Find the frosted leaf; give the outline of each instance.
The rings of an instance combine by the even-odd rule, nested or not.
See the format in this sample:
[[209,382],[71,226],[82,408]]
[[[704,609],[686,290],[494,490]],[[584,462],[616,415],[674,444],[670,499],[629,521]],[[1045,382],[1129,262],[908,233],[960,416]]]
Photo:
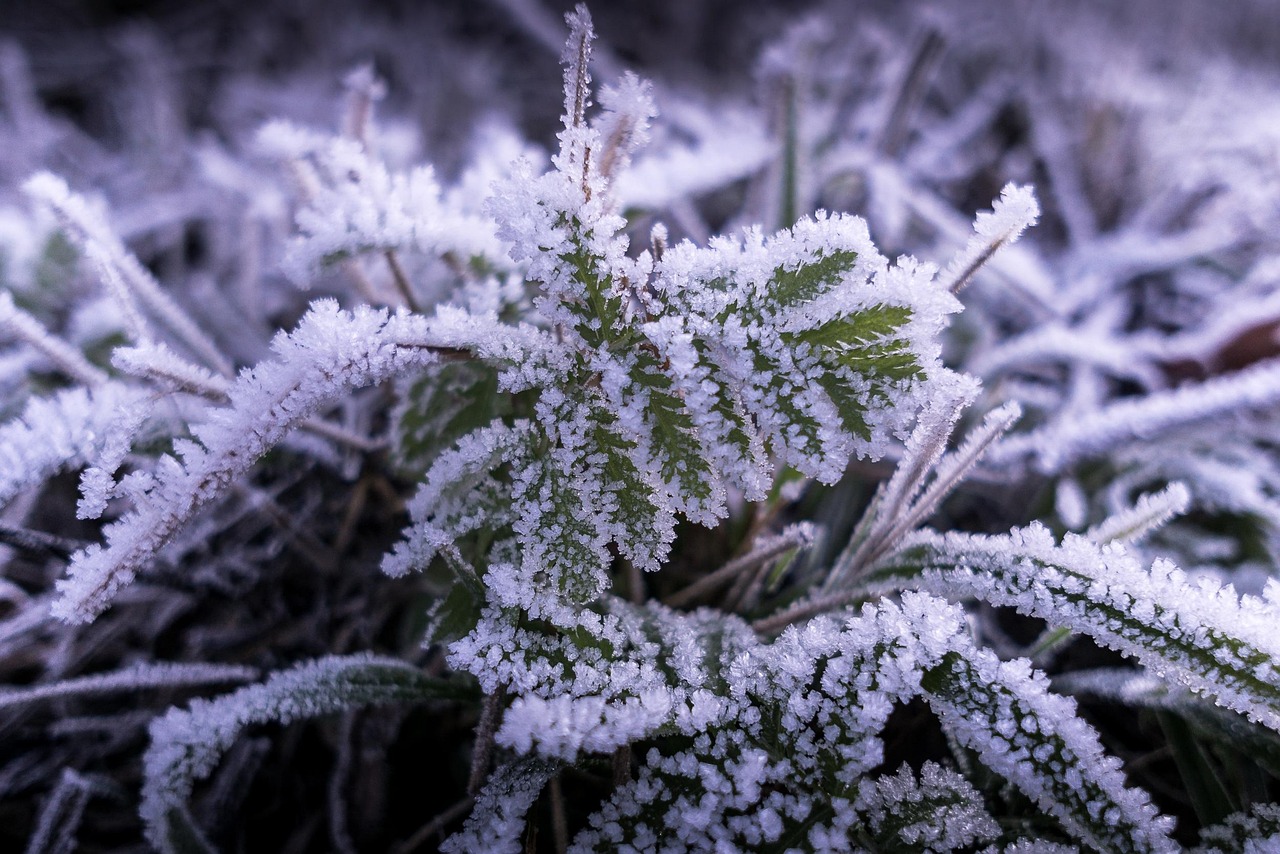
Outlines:
[[1072,836],[1097,850],[1175,852],[1179,848],[1169,836],[1173,821],[1158,814],[1146,793],[1126,786],[1119,761],[1104,754],[1095,732],[1075,715],[1075,702],[1049,692],[1047,679],[1024,660],[1001,662],[990,651],[975,649],[966,639],[923,678],[928,702],[952,737],[978,753],[984,765],[1002,776],[1057,819]]
[[913,586],[952,596],[974,596],[1088,635],[1101,644],[1135,658],[1155,674],[1192,691],[1209,695],[1220,703],[1274,729],[1280,729],[1280,646],[1273,631],[1277,613],[1275,603],[1247,596],[1242,597],[1206,578],[1193,583],[1167,561],[1157,561],[1147,570],[1118,544],[1100,547],[1083,537],[1068,534],[1059,546],[1044,527],[1036,525],[1001,536],[923,533],[912,538],[899,553],[888,558],[866,580],[874,588]]
[[992,453],[990,462],[1008,464],[1031,458],[1036,468],[1046,474],[1061,471],[1085,458],[1110,453],[1136,440],[1153,441],[1175,430],[1194,426],[1209,420],[1274,407],[1280,403],[1280,361],[1270,360],[1231,374],[1165,391],[1152,392],[1138,399],[1123,399],[1096,409],[1063,417],[1027,434],[1011,437]]
[[[506,256],[505,247],[496,239],[490,221],[450,204],[429,167],[419,167],[405,174],[394,173],[368,153],[359,141],[336,137],[310,148],[294,145],[307,153],[316,170],[317,182],[296,214],[297,235],[292,239],[281,267],[296,284],[306,287],[324,267],[339,260],[374,251],[405,250],[433,257],[451,255],[464,264],[477,257],[491,264]],[[282,134],[278,129],[266,134],[268,141]]]
[[112,365],[128,375],[148,380],[165,389],[205,396],[216,399],[225,397],[230,384],[226,379],[180,357],[161,342],[149,342],[131,347],[116,347],[112,353]]
[[1203,828],[1200,833],[1201,844],[1189,850],[1189,854],[1266,854],[1280,844],[1280,805],[1264,803],[1253,804],[1246,812],[1234,813],[1218,824]]
[[[873,780],[865,776],[884,760],[880,733],[896,704],[921,695],[939,714],[944,726],[1079,838],[1104,850],[1172,851],[1166,820],[1159,818],[1143,793],[1126,787],[1116,762],[1103,756],[1095,734],[1073,715],[1073,704],[1047,692],[1047,681],[1023,663],[1006,664],[969,642],[959,609],[934,598],[908,593],[899,604],[868,605],[842,622],[825,616],[787,630],[774,643],[740,642],[722,654],[725,693],[715,712],[689,734],[691,743],[664,751],[662,744],[648,752],[638,776],[613,793],[574,842],[573,851],[601,850],[628,844],[642,851],[690,851],[729,848],[756,850],[786,838],[817,850],[847,850],[850,838],[874,838],[880,843],[943,851],[993,836],[999,831],[971,786],[949,772],[927,765],[918,781],[908,773]],[[557,743],[569,717],[546,714],[560,705],[581,709],[584,727],[568,726],[564,731],[591,734],[602,703],[557,700],[524,705],[519,731]]]
[[67,233],[97,269],[108,289],[120,302],[138,341],[149,340],[148,328],[139,310],[144,306],[212,368],[225,375],[232,374],[232,366],[224,354],[193,319],[162,289],[154,277],[124,245],[107,223],[104,211],[93,206],[83,197],[73,192],[61,178],[44,171],[30,178],[23,186],[28,195],[50,207]]
[[434,361],[437,357],[426,338],[425,319],[360,308],[353,313],[341,312],[333,301],[317,301],[292,334],[280,333],[272,343],[277,357],[243,373],[228,390],[229,406],[211,410],[206,421],[191,428],[196,441],[178,447],[180,457],[160,466],[148,493],[136,496],[134,510],[105,528],[106,545],[90,547],[74,555],[66,578],[58,582],[60,597],[54,605],[55,616],[70,622],[91,621],[198,509],[218,496],[301,421],[351,388],[367,385]]
[[74,678],[28,688],[12,688],[0,692],[0,709],[12,708],[54,699],[120,693],[129,693],[156,688],[198,686],[243,682],[256,678],[259,672],[252,668],[233,665],[196,664],[157,662],[137,665],[114,672]]
[[1101,545],[1113,542],[1130,543],[1139,541],[1149,532],[1163,525],[1173,518],[1188,511],[1192,496],[1184,484],[1175,482],[1159,492],[1141,495],[1133,507],[1115,514],[1088,530],[1084,536]]
[[564,16],[570,32],[561,55],[561,63],[564,67],[564,112],[561,120],[567,130],[584,124],[586,110],[589,105],[591,80],[589,70],[592,46],[595,38],[591,16],[585,4],[578,4],[573,11]]
[[441,454],[428,472],[421,487],[408,505],[412,525],[407,529],[404,541],[383,559],[383,570],[394,577],[424,569],[438,552],[443,552],[456,562],[463,560],[455,544],[471,531],[483,529],[499,530],[513,521],[510,486],[491,476],[502,464],[527,459],[527,446],[534,437],[527,422],[518,422],[510,427],[497,422],[464,436],[455,448]]
[[150,413],[150,405],[144,404],[124,407],[117,411],[116,416],[102,431],[101,443],[92,459],[92,465],[83,472],[80,485],[81,498],[77,505],[77,519],[91,519],[100,517],[116,490],[114,475],[132,448],[135,438]]
[[[853,217],[819,215],[766,239],[758,230],[699,249],[687,243],[631,258],[609,179],[651,112],[646,88],[632,78],[604,95],[605,116],[588,123],[590,22],[582,8],[570,16],[571,42],[566,52],[564,127],[551,173],[536,175],[530,164],[518,166],[487,204],[514,260],[540,288],[533,307],[556,336],[521,332],[519,345],[494,347],[496,335],[468,333],[467,319],[442,308],[438,330],[457,329],[455,344],[497,366],[501,390],[537,390],[533,421],[546,437],[547,450],[539,460],[494,461],[510,468],[513,533],[519,554],[483,570],[488,602],[566,627],[607,588],[611,545],[638,568],[656,570],[668,552],[678,516],[709,525],[724,517],[729,489],[738,488],[749,500],[763,498],[778,463],[833,483],[853,456],[877,458],[926,400],[968,385],[939,364],[939,333],[959,304],[933,281],[933,269],[905,259],[890,267],[871,243],[864,222]],[[419,559],[435,553],[447,537],[423,528]],[[420,516],[437,514],[424,496]],[[455,512],[442,503],[440,518]]]
[[410,701],[452,696],[453,689],[400,660],[364,655],[326,657],[271,676],[266,682],[250,686],[213,700],[195,699],[187,709],[173,709],[150,725],[151,743],[144,757],[144,778],[140,811],[148,841],[162,852],[176,850],[175,833],[201,837],[185,807],[197,781],[209,775],[246,726],[273,721],[285,724],[354,707],[392,701]]
[[105,373],[89,362],[79,350],[48,331],[32,316],[16,306],[9,292],[0,292],[0,330],[7,330],[42,354],[55,366],[73,379],[85,385],[94,386],[104,383],[107,379]]
[[60,392],[51,397],[30,399],[18,417],[0,426],[0,505],[5,504],[22,490],[42,482],[51,475],[65,468],[88,463],[95,459],[105,437],[118,420],[121,413],[145,409],[143,394],[120,383],[110,381],[91,390],[80,388]]
[[563,695],[549,699],[537,697],[517,697],[505,714],[497,738],[498,743],[522,753],[529,752],[536,742],[539,755],[571,760],[581,752],[606,753],[651,735],[673,718],[674,698],[670,690],[654,689],[611,701],[597,695],[578,698]]
[[859,784],[856,808],[866,815],[871,830],[890,845],[901,844],[920,850],[947,851],[965,847],[999,835],[999,825],[985,810],[981,795],[968,780],[931,762],[923,764],[919,780],[905,764],[896,775],[864,780]]

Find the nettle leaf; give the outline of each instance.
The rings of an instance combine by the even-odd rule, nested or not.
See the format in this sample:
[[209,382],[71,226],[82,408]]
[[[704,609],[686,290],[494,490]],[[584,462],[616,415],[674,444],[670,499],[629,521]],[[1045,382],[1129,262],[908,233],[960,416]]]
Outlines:
[[1248,811],[1233,814],[1217,825],[1202,829],[1200,833],[1201,845],[1189,850],[1191,854],[1262,854],[1280,843],[1280,806],[1273,804],[1255,804]]
[[853,249],[838,249],[830,252],[817,251],[811,258],[792,267],[782,266],[775,268],[767,289],[767,295],[770,302],[781,308],[808,303],[839,285],[845,275],[851,271],[858,258],[858,252]]
[[[518,421],[511,425],[496,421],[486,427],[468,434],[453,448],[440,455],[427,474],[424,483],[408,507],[412,522],[403,539],[383,560],[383,570],[393,576],[424,570],[437,555],[443,556],[466,583],[477,577],[480,570],[465,559],[459,543],[468,535],[479,531],[500,532],[512,525],[517,517],[513,505],[513,485],[503,466],[514,461],[524,461],[530,454],[537,436],[528,422]],[[477,579],[472,592],[482,595]]]
[[[576,216],[565,216],[565,228],[569,249],[560,257],[567,267],[571,284],[562,298],[565,308],[577,317],[574,328],[588,350],[615,342],[624,329],[623,294],[618,290],[606,255],[590,248],[596,234]],[[605,227],[617,224],[604,220],[598,225]],[[623,242],[616,234],[610,242],[617,244]]]
[[923,850],[951,850],[976,844],[999,835],[999,826],[986,812],[982,796],[965,777],[927,761],[923,766],[918,779],[908,766],[903,766],[897,774],[863,780],[859,786],[856,807],[864,815],[875,851],[909,854]]
[[439,850],[448,854],[466,854],[470,852],[483,851],[499,854],[518,854],[525,849],[522,839],[525,832],[525,817],[546,785],[559,770],[559,764],[535,757],[521,757],[505,764],[494,771],[476,798],[476,803],[462,830],[444,842]]
[[570,454],[562,452],[554,457],[532,462],[516,475],[513,497],[521,511],[514,527],[522,549],[520,574],[514,600],[499,599],[506,604],[523,606],[534,618],[547,617],[554,619],[554,608],[562,602],[580,607],[596,598],[604,582],[603,573],[609,562],[603,526],[598,517],[603,499],[599,470],[585,460],[566,461]]
[[465,636],[475,629],[480,620],[482,611],[481,607],[483,591],[477,591],[471,585],[463,584],[452,585],[443,598],[437,599],[430,605],[427,615],[427,625],[423,633],[423,645],[442,644],[449,643]]
[[513,496],[522,555],[511,578],[504,571],[488,581],[498,602],[551,615],[567,602],[589,603],[607,589],[610,544],[639,567],[655,570],[668,552],[677,514],[707,525],[725,517],[727,488],[736,488],[753,501],[764,498],[778,463],[831,483],[841,476],[851,456],[880,457],[933,389],[954,382],[938,361],[938,333],[958,302],[933,281],[933,271],[907,262],[891,268],[872,243],[861,219],[821,214],[767,239],[758,231],[700,248],[688,243],[633,259],[609,186],[653,112],[645,87],[632,80],[606,98],[606,113],[596,125],[587,122],[589,23],[583,11],[566,64],[564,129],[552,172],[535,177],[528,165],[518,168],[489,203],[500,235],[539,292],[534,304],[548,332],[522,337],[520,357],[541,369],[519,364],[510,348],[493,347],[490,328],[468,341],[464,318],[456,318],[451,343],[501,367],[499,387],[536,394],[535,422],[543,433],[546,454],[517,481]]
[[465,435],[510,412],[508,398],[499,393],[498,368],[483,362],[469,361],[446,364],[404,383],[393,416],[393,459],[397,467],[410,476],[423,476],[436,456]]
[[[933,283],[931,271],[906,262],[891,268],[870,241],[861,219],[821,215],[766,239],[758,231],[749,232],[742,243],[720,239],[703,249],[684,244],[669,249],[654,267],[650,310],[666,322],[643,325],[647,338],[671,361],[683,396],[705,397],[708,379],[747,411],[752,423],[743,434],[762,434],[775,457],[811,476],[833,482],[851,456],[877,457],[884,451],[888,437],[904,427],[916,408],[917,395],[933,385],[945,386],[950,378],[937,362],[937,338],[945,317],[959,305]],[[757,457],[756,466],[766,470],[769,460]],[[723,414],[733,410],[726,400],[718,409]],[[683,346],[678,336],[685,336],[694,346]]]
[[1050,692],[1044,674],[1034,673],[1025,659],[1002,663],[991,652],[972,648],[948,652],[940,663],[929,669],[921,679],[926,699],[946,728],[959,742],[976,750],[985,766],[1006,778],[1048,814],[1055,816],[1073,837],[1102,852],[1172,852],[1178,849],[1168,835],[1172,821],[1159,816],[1143,791],[1125,787],[1119,760],[1105,755],[1095,733],[1076,715],[1074,702]]
[[603,493],[607,500],[606,509],[621,530],[614,537],[622,554],[643,570],[656,571],[674,539],[674,515],[663,506],[658,490],[635,463],[636,445],[598,421],[592,435],[596,446],[603,458],[600,467]]
[[[765,851],[849,849],[855,841],[870,850],[952,850],[997,837],[999,830],[971,783],[938,767],[926,767],[918,780],[905,769],[895,777],[868,777],[885,760],[881,734],[896,704],[922,695],[954,738],[978,751],[987,767],[1002,775],[1079,841],[1103,851],[1172,851],[1168,828],[1142,792],[1126,787],[1117,761],[1105,757],[1094,731],[1075,716],[1073,702],[1049,693],[1045,677],[1032,674],[1027,662],[1004,663],[969,641],[960,610],[930,597],[907,593],[901,604],[870,605],[843,622],[826,616],[787,630],[773,644],[738,640],[722,651],[723,693],[698,716],[675,714],[676,729],[688,736],[650,751],[636,779],[618,789],[575,841],[575,850],[604,850],[627,842],[640,850],[687,851],[728,847]],[[542,730],[555,730],[552,720],[542,719]]]
[[642,404],[647,432],[640,440],[645,443],[641,455],[652,460],[650,464],[675,510],[705,524],[712,524],[724,511],[724,488],[707,455],[707,451],[697,432],[694,417],[678,394],[674,380],[648,350],[640,350],[630,373],[634,399]]

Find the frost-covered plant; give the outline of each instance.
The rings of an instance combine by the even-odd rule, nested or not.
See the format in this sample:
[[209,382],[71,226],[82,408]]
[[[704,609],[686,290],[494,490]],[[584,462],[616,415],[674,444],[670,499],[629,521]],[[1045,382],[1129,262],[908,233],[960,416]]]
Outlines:
[[[1132,681],[1151,678],[1165,695],[1148,706],[1280,753],[1280,645],[1271,629],[1280,613],[1273,582],[1255,598],[1149,558],[1140,539],[1188,507],[1189,491],[1177,484],[1128,506],[1129,494],[1170,471],[1140,454],[1110,516],[1078,536],[1033,523],[999,535],[922,529],[965,478],[1055,473],[1140,430],[1177,427],[1273,401],[1272,366],[1128,401],[1102,401],[1070,421],[1064,409],[1029,432],[1003,439],[1022,411],[1014,403],[996,407],[951,451],[955,426],[983,393],[976,379],[944,366],[941,351],[960,288],[1041,214],[1031,189],[1009,184],[944,273],[912,258],[884,259],[860,218],[822,211],[796,218],[823,185],[799,174],[803,139],[786,139],[775,171],[783,229],[746,228],[694,243],[655,223],[637,246],[626,216],[705,189],[686,175],[659,189],[634,177],[700,155],[669,149],[629,172],[657,114],[652,86],[629,74],[600,90],[592,115],[592,21],[583,7],[568,16],[562,127],[550,165],[501,134],[453,188],[424,166],[403,172],[380,156],[362,120],[336,138],[277,123],[262,131],[258,147],[287,164],[301,201],[283,269],[302,286],[335,271],[350,279],[363,306],[320,297],[253,367],[234,373],[231,361],[115,234],[94,204],[48,173],[25,185],[53,213],[113,302],[116,341],[106,361],[51,330],[18,296],[0,295],[0,323],[60,377],[52,392],[24,387],[21,411],[0,429],[0,506],[66,469],[81,469],[79,517],[108,519],[101,544],[43,544],[73,552],[50,607],[61,620],[87,629],[160,565],[188,569],[208,518],[273,504],[252,476],[278,452],[339,462],[342,449],[380,454],[368,424],[392,413],[384,448],[400,474],[415,481],[406,526],[381,565],[394,578],[426,577],[427,644],[444,645],[450,678],[389,656],[332,655],[301,663],[227,695],[174,709],[151,724],[141,797],[148,842],[162,851],[214,848],[188,801],[250,725],[315,718],[380,703],[455,703],[478,711],[463,824],[443,850],[521,850],[535,804],[548,792],[557,847],[575,850],[1174,851],[1173,827],[1058,689],[1133,699]],[[804,483],[837,485],[853,466],[893,463],[833,561],[802,559],[829,532],[786,516]],[[248,680],[253,670],[154,666],[0,696],[0,709],[82,694]],[[995,374],[1049,349],[1122,370],[1128,350],[1088,352],[1084,342],[1051,333],[972,348],[965,358]],[[1130,658],[1142,669],[1052,684],[1043,667],[1049,651],[1069,633]],[[1205,818],[1204,850],[1242,850],[1276,831],[1275,808],[1259,799]],[[927,762],[907,762],[887,739],[892,717],[925,708],[944,745]],[[677,574],[696,526],[745,529],[734,560]],[[1047,630],[1039,643],[1019,646],[962,609],[970,600],[1019,612]],[[570,769],[590,779],[610,760],[614,785],[596,785],[570,840],[562,800]],[[51,797],[37,837],[52,838],[59,814],[82,809],[91,785],[71,771]],[[366,72],[351,76],[352,116],[365,116],[379,89]],[[892,196],[900,175],[836,149]],[[902,145],[893,126],[875,142],[879,158]],[[341,423],[331,416],[361,388],[379,386],[350,407]]]

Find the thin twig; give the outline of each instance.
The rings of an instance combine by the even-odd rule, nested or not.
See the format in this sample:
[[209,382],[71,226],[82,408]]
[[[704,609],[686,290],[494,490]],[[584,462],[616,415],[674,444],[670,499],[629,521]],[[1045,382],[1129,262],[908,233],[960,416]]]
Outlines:
[[469,795],[452,805],[422,826],[408,839],[395,848],[393,854],[411,854],[433,837],[441,834],[448,825],[462,816],[474,805],[474,798]]
[[340,265],[342,270],[353,282],[362,298],[367,302],[374,305],[386,303],[384,299],[373,282],[365,273],[358,260],[354,258],[347,258]]
[[55,557],[65,560],[90,544],[86,541],[60,536],[25,528],[16,527],[0,523],[0,544],[20,550],[34,557]]
[[343,795],[343,790],[351,774],[352,758],[352,743],[355,736],[356,713],[349,712],[342,717],[337,738],[337,747],[335,761],[329,777],[329,783],[327,788],[329,829],[331,843],[344,854],[355,854],[356,848],[349,831],[347,803]]
[[333,541],[333,548],[340,555],[345,554],[354,540],[357,525],[364,511],[370,490],[370,478],[367,474],[358,480],[351,492],[338,532]]
[[888,156],[895,156],[905,139],[909,118],[919,103],[925,87],[943,52],[944,40],[937,30],[931,29],[925,33],[910,63],[899,87],[887,120],[877,142],[877,150]]
[[631,780],[631,759],[632,753],[630,744],[623,744],[615,750],[612,760],[612,771],[613,783],[615,790]]
[[554,849],[559,854],[565,854],[568,846],[568,832],[564,798],[559,774],[551,779],[548,788],[549,804],[551,813]]
[[397,289],[409,310],[417,313],[421,309],[413,296],[412,287],[395,250],[389,249],[383,253]]
[[755,608],[758,603],[766,581],[770,576],[775,564],[771,561],[762,563],[754,572],[741,576],[734,586],[725,602],[725,610],[737,613],[746,613]]
[[954,276],[946,287],[952,294],[957,294],[971,281],[973,277],[998,251],[1008,240],[1000,239],[992,242],[961,271]]
[[645,589],[643,572],[633,561],[625,561],[625,568],[628,590],[628,599],[632,604],[641,605],[645,602]]
[[477,727],[471,767],[467,787],[467,793],[473,797],[477,795],[487,776],[491,759],[498,718],[505,690],[501,687],[485,697]]
[[340,564],[340,558],[329,545],[325,543],[312,533],[309,526],[301,524],[294,515],[284,508],[271,496],[260,490],[236,484],[231,488],[242,495],[250,504],[263,510],[288,533],[288,543],[301,556],[326,573],[335,572]]
[[759,634],[766,635],[774,634],[791,624],[825,612],[843,607],[862,598],[864,593],[845,591],[804,601],[791,608],[768,617],[762,618],[752,623],[753,630]]
[[347,430],[340,426],[321,419],[307,419],[299,423],[299,429],[317,436],[328,439],[364,453],[374,453],[384,450],[388,447],[388,441],[368,438]]
[[805,545],[809,537],[808,531],[796,525],[764,542],[746,554],[732,560],[719,569],[703,577],[668,597],[666,604],[672,607],[685,607],[703,596],[712,592],[745,572],[749,571],[791,549]]

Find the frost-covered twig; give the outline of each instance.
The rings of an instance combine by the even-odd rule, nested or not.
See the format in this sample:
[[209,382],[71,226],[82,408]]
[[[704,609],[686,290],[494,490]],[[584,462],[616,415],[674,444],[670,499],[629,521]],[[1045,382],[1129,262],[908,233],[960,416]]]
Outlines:
[[1020,415],[1017,404],[1008,404],[988,414],[981,425],[969,434],[959,448],[948,454],[943,453],[967,399],[960,398],[934,410],[925,410],[892,477],[880,488],[812,602],[804,602],[759,624],[769,630],[784,624],[789,618],[800,619],[831,607],[831,603],[845,601],[835,592],[854,583],[859,575],[898,545],[904,536],[924,522]]
[[720,568],[702,577],[668,597],[665,602],[670,606],[678,608],[687,606],[738,577],[743,573],[756,568],[789,551],[804,548],[813,544],[814,534],[813,527],[805,522],[788,527],[779,533],[756,542],[750,551],[730,561]]
[[158,662],[134,666],[120,671],[75,678],[29,688],[13,689],[0,692],[0,710],[61,698],[116,693],[127,693],[156,688],[203,686],[248,681],[259,676],[257,669],[235,665],[191,664],[176,662]]
[[1026,229],[1037,221],[1040,210],[1031,188],[1008,184],[1004,188],[992,211],[979,213],[974,225],[975,233],[965,248],[948,266],[941,277],[952,294],[960,291],[983,265],[1005,245],[1015,242]]
[[1270,360],[1241,371],[1166,391],[1153,392],[1136,399],[1121,399],[1092,411],[1068,414],[1030,433],[1010,437],[989,454],[988,461],[994,465],[1006,465],[1030,458],[1043,473],[1061,472],[1082,459],[1112,451],[1134,440],[1151,441],[1172,430],[1195,425],[1210,419],[1280,405],[1280,360]]
[[70,378],[88,386],[98,386],[107,381],[106,373],[87,360],[79,350],[51,333],[32,316],[15,305],[11,294],[4,292],[0,294],[0,330],[7,330],[44,355],[53,365],[67,374]]

